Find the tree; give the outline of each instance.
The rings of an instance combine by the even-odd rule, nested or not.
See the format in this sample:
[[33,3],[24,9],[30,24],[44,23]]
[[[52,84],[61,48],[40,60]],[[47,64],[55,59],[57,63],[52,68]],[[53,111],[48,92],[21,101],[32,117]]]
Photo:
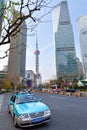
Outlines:
[[[15,0],[9,0],[6,4],[2,3],[2,7],[1,10],[3,10],[0,16],[3,20],[2,33],[0,39],[0,46],[3,45],[9,44],[12,36],[13,38],[19,31],[20,33],[21,26],[22,28],[22,23],[26,20],[30,21],[29,22],[28,30],[29,28],[31,32],[32,32],[39,22],[41,22],[41,18],[42,18],[47,14],[50,12],[51,12],[52,9],[48,10],[48,12],[44,14],[41,16],[42,15],[37,15],[38,12],[42,10],[42,8],[47,8],[50,2],[49,0],[16,0],[16,2],[13,1]],[[2,57],[0,57],[0,59],[4,58],[8,56],[9,49],[4,53],[6,54]],[[13,47],[12,49],[14,49]]]
[[63,83],[64,82],[62,77],[57,77],[56,84],[61,86]]
[[11,86],[9,81],[7,80],[9,79],[4,78],[3,81],[3,85],[2,85],[4,89],[9,90],[11,90]]
[[72,83],[72,85],[76,90],[78,87],[78,83],[77,85],[78,81],[77,79],[74,79]]

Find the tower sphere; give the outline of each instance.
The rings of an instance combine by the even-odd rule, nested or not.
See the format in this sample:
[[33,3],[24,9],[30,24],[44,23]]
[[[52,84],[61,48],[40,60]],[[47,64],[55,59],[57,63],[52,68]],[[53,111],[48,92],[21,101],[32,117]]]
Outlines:
[[40,53],[40,51],[36,49],[34,52],[35,55],[39,55]]

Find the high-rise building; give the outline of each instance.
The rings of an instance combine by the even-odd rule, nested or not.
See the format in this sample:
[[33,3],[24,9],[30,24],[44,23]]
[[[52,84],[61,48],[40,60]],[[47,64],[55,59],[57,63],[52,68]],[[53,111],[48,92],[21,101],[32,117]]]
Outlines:
[[55,47],[55,54],[56,70],[56,76],[58,77],[62,77],[64,79],[70,79],[77,78],[78,73],[77,70],[76,55],[74,41],[72,26],[69,14],[68,5],[67,1],[61,1],[59,4],[54,7],[52,11],[53,25],[53,35]]
[[25,72],[26,56],[26,45],[27,31],[27,27],[25,21],[24,21],[21,26],[20,32],[19,32],[13,37],[11,37],[10,50],[9,54],[8,67],[8,78],[13,82],[17,82],[15,81],[20,79],[20,77],[23,78],[25,78]]
[[80,58],[76,58],[78,70],[78,79],[82,80],[83,78],[83,69],[82,62],[78,59]]
[[83,16],[82,16],[77,19],[78,29],[79,38],[80,44],[81,56],[83,64],[84,72],[84,77],[87,78],[87,14]]
[[2,15],[3,17],[4,8],[3,10],[3,5],[5,2],[5,0],[0,0],[0,36],[1,36],[2,24],[3,20]]

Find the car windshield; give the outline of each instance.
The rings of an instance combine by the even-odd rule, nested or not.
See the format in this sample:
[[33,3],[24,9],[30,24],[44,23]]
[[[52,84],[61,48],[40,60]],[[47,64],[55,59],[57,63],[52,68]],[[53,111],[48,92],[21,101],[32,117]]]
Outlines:
[[19,96],[16,100],[16,104],[26,103],[33,102],[37,102],[38,101],[37,98],[31,95],[22,95],[24,96]]
[[52,85],[51,88],[52,89],[56,89],[57,88],[56,85]]

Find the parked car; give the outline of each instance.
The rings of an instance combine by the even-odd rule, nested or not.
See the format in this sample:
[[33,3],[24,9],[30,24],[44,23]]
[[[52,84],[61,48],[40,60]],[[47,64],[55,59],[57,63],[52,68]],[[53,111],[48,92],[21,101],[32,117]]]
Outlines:
[[62,90],[61,86],[57,85],[51,85],[50,88],[50,90],[54,92],[58,92],[62,91]]
[[42,103],[40,99],[36,98],[33,94],[25,93],[19,93],[17,94],[13,94],[10,100],[9,99],[8,107],[8,111],[11,115],[13,119],[13,123],[15,127],[19,127],[17,126],[23,127],[27,127],[37,125],[48,122],[51,118],[51,112],[49,108],[46,104]]
[[31,93],[30,89],[24,89],[18,93],[25,94]]
[[69,92],[70,92],[74,93],[75,91],[75,89],[73,88],[68,88],[64,91]]

